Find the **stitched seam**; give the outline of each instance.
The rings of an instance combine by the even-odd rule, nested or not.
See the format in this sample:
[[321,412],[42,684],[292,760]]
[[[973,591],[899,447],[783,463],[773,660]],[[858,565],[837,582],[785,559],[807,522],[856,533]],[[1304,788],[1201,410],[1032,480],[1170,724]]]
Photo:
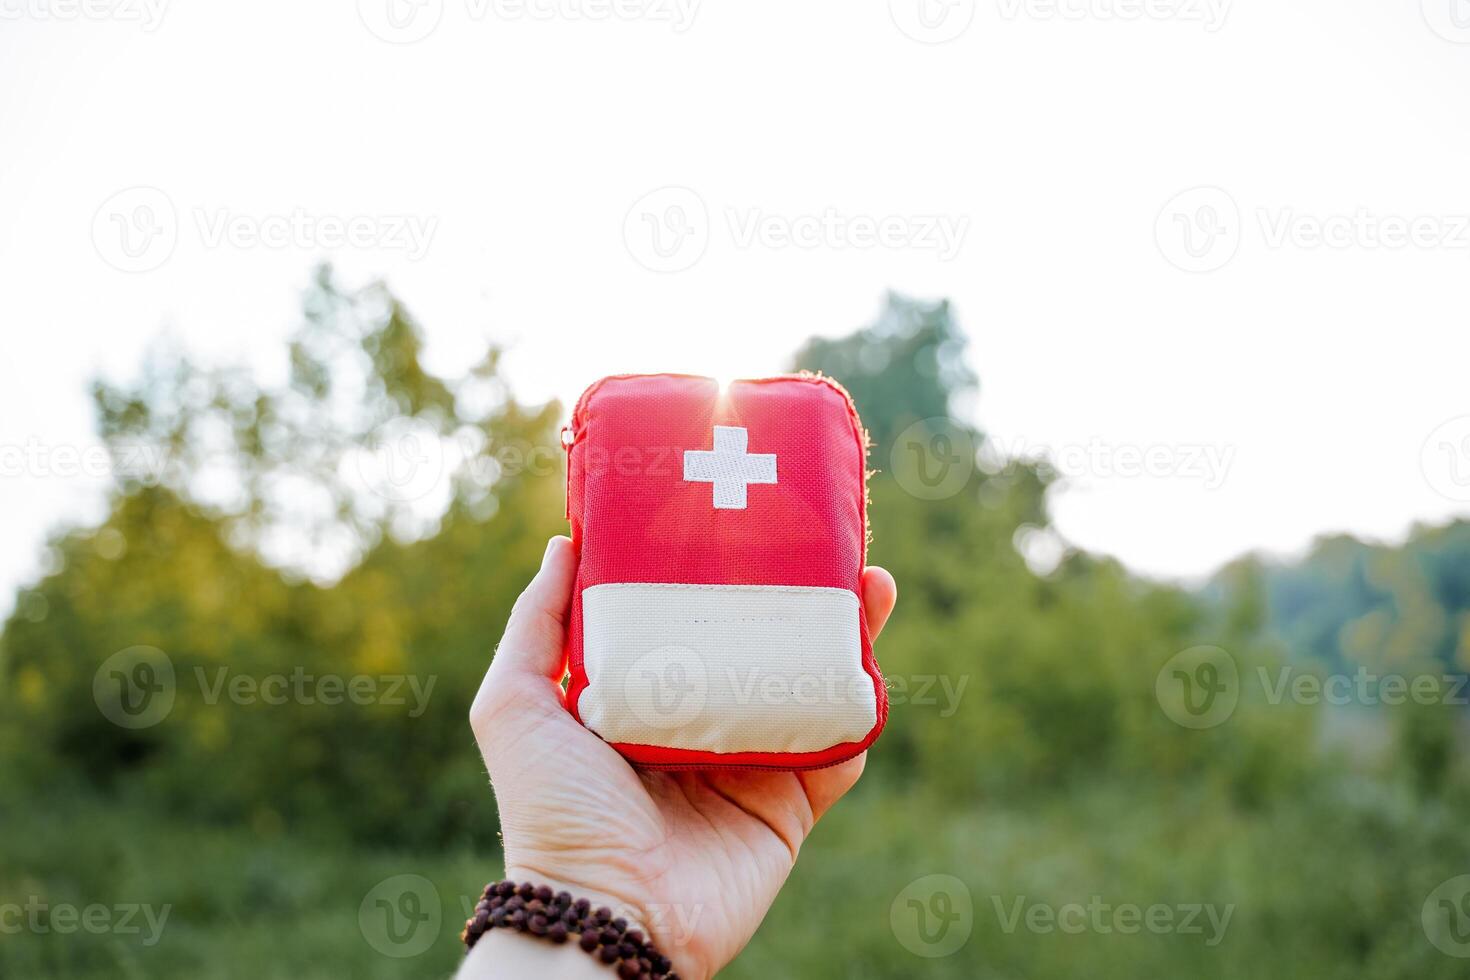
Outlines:
[[605,583],[584,587],[582,591],[584,596],[587,592],[595,589],[612,590],[639,590],[650,589],[674,591],[694,590],[726,593],[743,592],[766,594],[809,595],[816,593],[839,593],[857,597],[854,590],[840,587],[804,586],[700,584],[686,583],[620,583]]

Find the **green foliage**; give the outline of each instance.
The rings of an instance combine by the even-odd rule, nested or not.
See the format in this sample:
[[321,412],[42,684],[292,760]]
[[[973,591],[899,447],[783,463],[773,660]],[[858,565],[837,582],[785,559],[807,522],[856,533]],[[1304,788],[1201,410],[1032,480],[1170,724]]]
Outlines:
[[[30,744],[22,766],[49,783],[57,774],[197,817],[303,827],[328,826],[352,840],[444,843],[493,840],[493,814],[484,813],[484,776],[468,747],[464,719],[510,605],[557,528],[562,489],[555,405],[529,411],[508,398],[492,353],[472,376],[452,387],[421,369],[418,329],[380,287],[344,295],[324,272],[307,296],[308,321],[291,345],[291,382],[275,390],[240,372],[151,362],[137,389],[96,386],[101,431],[120,453],[136,444],[167,447],[167,464],[153,481],[127,479],[104,526],[67,533],[52,544],[54,570],[25,597],[5,633],[8,719]],[[422,500],[374,493],[353,454],[380,426],[408,424],[410,437],[469,448],[454,470],[444,467],[450,498],[425,515]],[[109,723],[93,701],[93,677],[110,654],[139,645],[160,649],[174,665],[177,697],[164,722],[132,731]],[[298,567],[274,568],[268,556],[301,554],[300,540],[361,559],[338,583],[320,587]],[[316,686],[323,675],[372,683],[376,698]],[[230,684],[280,677],[275,688],[232,697]],[[268,704],[284,683],[309,695]],[[221,471],[243,494],[216,492]]]
[[[524,407],[511,396],[495,349],[461,379],[438,378],[422,366],[422,335],[406,309],[380,286],[347,292],[323,269],[304,298],[305,317],[274,384],[239,369],[197,367],[181,351],[156,349],[135,385],[96,384],[99,431],[121,457],[141,450],[151,465],[121,471],[105,523],[60,534],[48,548],[46,576],[21,594],[0,641],[0,901],[173,903],[165,940],[150,948],[124,937],[25,933],[0,939],[0,976],[441,976],[453,969],[455,903],[496,873],[494,805],[464,717],[511,604],[563,520],[559,406]],[[953,495],[920,500],[887,465],[898,436],[914,423],[954,416],[976,387],[950,307],[892,297],[876,324],[843,339],[809,341],[795,366],[829,373],[848,386],[872,435],[871,559],[895,572],[901,602],[878,647],[894,708],[859,790],[824,820],[766,925],[729,975],[1018,977],[1072,975],[1452,977],[1458,964],[1430,946],[1418,924],[1419,904],[1435,885],[1470,866],[1456,711],[1440,706],[1365,721],[1267,697],[1252,678],[1291,662],[1466,665],[1469,524],[1418,532],[1402,552],[1336,538],[1297,568],[1246,560],[1226,568],[1204,596],[1135,578],[1113,560],[1064,549],[1058,563],[1027,564],[1024,541],[1049,530],[1045,465],[980,456]],[[1190,936],[1041,933],[1003,928],[994,904],[1087,902],[1094,894],[1112,902],[1233,904],[1236,918],[1217,948]],[[374,952],[358,925],[358,905],[377,882],[401,872],[428,876],[447,904],[442,934],[427,953],[399,961]],[[974,937],[953,956],[923,960],[902,947],[889,923],[890,904],[910,882],[936,872],[957,876],[975,899]],[[1176,653],[1203,644],[1225,649],[1243,680],[1229,719],[1198,731],[1169,719],[1154,684]],[[156,725],[126,729],[104,718],[94,685],[107,658],[140,645],[163,651],[175,671],[176,701]],[[417,680],[395,703],[230,697],[228,683],[295,676]],[[383,448],[439,468],[421,491],[403,492]],[[1357,745],[1387,727],[1386,749],[1374,757],[1320,745]],[[984,435],[952,422],[977,447]]]
[[1266,592],[1271,627],[1295,656],[1312,658],[1335,669],[1353,670],[1360,665],[1379,672],[1437,667],[1459,675],[1470,671],[1470,521],[1456,521],[1444,527],[1416,527],[1402,546],[1363,543],[1347,535],[1320,539],[1302,561],[1288,564],[1257,559],[1236,564],[1252,566]]

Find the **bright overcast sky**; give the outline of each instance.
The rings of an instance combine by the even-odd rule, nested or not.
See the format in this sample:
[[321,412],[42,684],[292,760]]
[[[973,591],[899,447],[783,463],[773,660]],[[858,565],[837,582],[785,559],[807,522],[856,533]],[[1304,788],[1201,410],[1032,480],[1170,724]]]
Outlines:
[[[275,365],[312,265],[329,257],[355,282],[382,274],[422,320],[434,369],[458,375],[491,338],[514,345],[507,367],[520,397],[570,399],[599,374],[662,370],[753,376],[779,370],[808,333],[841,334],[872,320],[887,289],[955,302],[982,385],[975,418],[1009,453],[1049,451],[1074,479],[1053,501],[1061,534],[1149,574],[1196,576],[1249,548],[1293,552],[1324,531],[1397,538],[1416,520],[1440,521],[1470,508],[1470,347],[1465,288],[1470,279],[1470,5],[1461,0],[1249,0],[912,0],[800,3],[675,0],[263,0],[249,5],[157,0],[0,0],[0,276],[7,320],[0,370],[0,447],[91,445],[90,376],[130,374],[149,339],[167,327],[202,355]],[[100,481],[28,463],[15,473],[13,448],[0,483],[0,590],[33,577],[48,528],[97,517]]]

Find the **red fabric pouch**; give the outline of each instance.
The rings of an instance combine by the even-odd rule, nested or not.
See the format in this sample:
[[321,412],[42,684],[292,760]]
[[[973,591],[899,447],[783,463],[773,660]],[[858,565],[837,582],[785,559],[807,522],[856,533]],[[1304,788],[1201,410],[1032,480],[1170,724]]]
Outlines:
[[675,374],[605,377],[584,392],[564,433],[568,454],[567,514],[580,559],[568,627],[569,710],[635,764],[655,768],[811,769],[835,764],[859,754],[876,739],[886,721],[888,702],[866,623],[860,584],[866,545],[865,437],[851,400],[839,384],[806,374],[736,382],[723,389],[712,379]]

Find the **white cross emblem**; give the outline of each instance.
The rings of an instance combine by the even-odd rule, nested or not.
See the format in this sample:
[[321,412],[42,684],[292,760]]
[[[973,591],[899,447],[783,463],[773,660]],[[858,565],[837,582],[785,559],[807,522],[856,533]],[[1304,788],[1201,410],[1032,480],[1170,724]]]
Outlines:
[[745,509],[747,505],[747,484],[777,484],[777,458],[775,454],[747,454],[748,432],[744,427],[718,426],[714,427],[713,451],[686,450],[684,454],[683,479],[688,482],[711,482],[713,486],[713,506],[717,509]]

